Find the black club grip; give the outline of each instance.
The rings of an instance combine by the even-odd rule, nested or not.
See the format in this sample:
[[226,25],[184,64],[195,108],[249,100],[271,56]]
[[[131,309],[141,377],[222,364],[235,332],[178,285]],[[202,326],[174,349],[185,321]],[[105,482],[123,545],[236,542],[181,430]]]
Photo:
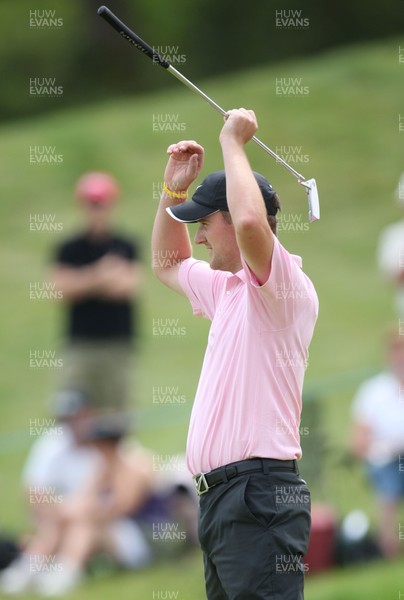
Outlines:
[[166,69],[171,65],[165,60],[148,44],[129,28],[106,6],[100,6],[97,13],[105,20],[125,39],[135,46],[139,50],[146,55],[156,63]]

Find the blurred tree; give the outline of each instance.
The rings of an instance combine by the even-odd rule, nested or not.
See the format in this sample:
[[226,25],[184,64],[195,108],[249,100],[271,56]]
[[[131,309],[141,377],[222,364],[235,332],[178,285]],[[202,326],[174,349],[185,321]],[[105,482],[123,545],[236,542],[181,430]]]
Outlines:
[[[108,6],[142,37],[172,59],[173,64],[193,79],[288,58],[318,52],[333,46],[400,34],[404,26],[404,13],[401,0],[384,0],[383,5],[364,3],[360,0],[344,0],[328,3],[318,0],[300,0],[297,8],[283,7],[281,3],[264,0],[195,0],[173,0],[169,2],[151,2],[147,0],[107,0]],[[0,98],[0,119],[16,118],[96,99],[141,92],[166,85],[176,85],[170,77],[164,77],[139,53],[129,47],[96,13],[101,0],[3,0],[0,4],[0,78],[2,92]],[[30,80],[36,77],[54,78],[64,91],[61,102],[30,94]],[[55,18],[63,21],[61,26],[33,26],[30,22],[32,15],[38,20],[50,10]],[[299,28],[298,19],[306,20],[308,26]],[[295,21],[282,26],[293,13]],[[276,20],[279,14],[283,20],[278,28]]]

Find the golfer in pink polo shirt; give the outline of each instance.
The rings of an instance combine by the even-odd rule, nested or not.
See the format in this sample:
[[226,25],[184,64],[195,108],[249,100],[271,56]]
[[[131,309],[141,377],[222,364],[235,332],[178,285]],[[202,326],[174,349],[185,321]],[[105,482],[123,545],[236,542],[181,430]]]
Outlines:
[[[208,175],[197,188],[191,200],[187,201],[187,190],[203,167],[204,149],[194,141],[183,141],[168,147],[169,160],[164,175],[164,189],[154,225],[152,240],[153,256],[173,256],[173,261],[155,261],[155,274],[166,285],[189,299],[194,313],[212,320],[208,342],[192,413],[187,444],[187,461],[200,497],[199,536],[204,555],[206,588],[208,600],[251,600],[256,599],[299,600],[303,598],[305,564],[301,560],[307,549],[310,527],[310,493],[298,470],[296,461],[301,457],[299,434],[303,382],[310,343],[318,312],[318,299],[312,283],[302,270],[300,257],[291,255],[276,238],[276,214],[279,207],[278,196],[266,179],[251,169],[244,147],[258,129],[254,111],[240,109],[228,111],[220,136],[225,169]],[[199,222],[195,243],[206,245],[210,262],[194,260],[186,223]]]

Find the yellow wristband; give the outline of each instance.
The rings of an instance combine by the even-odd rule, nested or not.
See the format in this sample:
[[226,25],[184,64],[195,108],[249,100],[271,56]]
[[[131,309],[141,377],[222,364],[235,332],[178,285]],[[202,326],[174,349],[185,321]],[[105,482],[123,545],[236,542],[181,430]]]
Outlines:
[[188,195],[188,192],[186,191],[178,193],[175,192],[168,188],[168,187],[165,181],[163,184],[163,189],[166,194],[171,197],[177,199],[187,199]]

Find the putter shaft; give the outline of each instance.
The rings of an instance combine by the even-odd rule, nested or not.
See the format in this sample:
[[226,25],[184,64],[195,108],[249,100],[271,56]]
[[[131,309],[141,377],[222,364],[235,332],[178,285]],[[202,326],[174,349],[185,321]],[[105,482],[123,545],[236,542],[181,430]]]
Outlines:
[[[185,85],[200,96],[206,101],[223,116],[227,114],[225,110],[181,73],[170,64],[167,69],[169,72]],[[305,178],[280,157],[260,140],[255,135],[251,139],[260,147],[294,175],[297,178],[299,183],[306,180]]]

